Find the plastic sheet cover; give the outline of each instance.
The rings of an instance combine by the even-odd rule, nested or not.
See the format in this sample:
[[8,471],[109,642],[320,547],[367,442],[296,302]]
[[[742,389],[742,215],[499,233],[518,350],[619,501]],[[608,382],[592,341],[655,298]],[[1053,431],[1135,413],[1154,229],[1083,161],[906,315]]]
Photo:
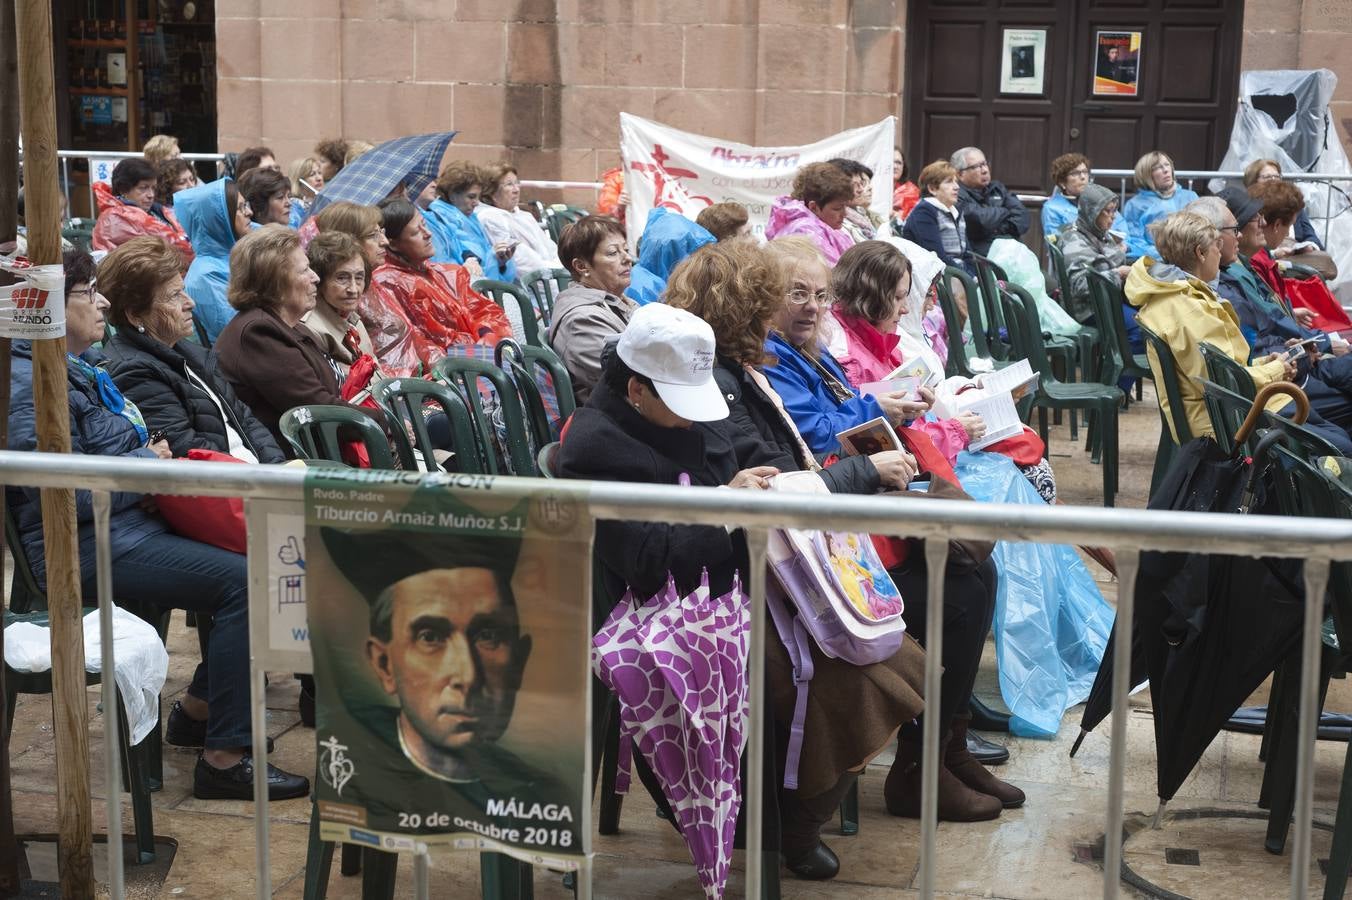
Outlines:
[[[1094,681],[1115,617],[1077,553],[1070,546],[998,541],[993,556],[1000,574],[993,628],[1002,697],[1011,712],[1010,732],[1023,737],[1054,738],[1066,709],[1086,700]],[[1011,461],[997,454],[962,451],[954,468],[964,490],[980,502],[1045,505],[1043,500]]]
[[1047,294],[1045,278],[1040,268],[1036,254],[1021,241],[1009,238],[999,238],[992,243],[987,257],[1002,268],[1011,281],[1028,291],[1035,301],[1042,330],[1058,336],[1075,337],[1082,331],[1082,326],[1054,300]]
[[[1339,139],[1336,124],[1327,108],[1337,86],[1337,76],[1328,69],[1247,71],[1241,74],[1239,103],[1228,150],[1218,169],[1222,171],[1242,171],[1247,164],[1262,157],[1278,161],[1286,175],[1299,172],[1352,175],[1352,167]],[[1332,192],[1325,183],[1296,182],[1306,198],[1308,214],[1317,233],[1323,238],[1327,219],[1328,232],[1325,245],[1339,268],[1339,277],[1328,284],[1342,304],[1352,303],[1352,180],[1333,184]],[[1208,184],[1213,194],[1228,184],[1243,188],[1241,180],[1214,179]]]

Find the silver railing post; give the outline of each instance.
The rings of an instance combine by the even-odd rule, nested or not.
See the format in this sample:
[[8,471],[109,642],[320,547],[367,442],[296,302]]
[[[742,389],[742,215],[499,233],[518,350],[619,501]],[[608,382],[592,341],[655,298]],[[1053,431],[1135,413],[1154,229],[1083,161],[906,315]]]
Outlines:
[[750,638],[748,654],[749,676],[749,716],[748,720],[747,785],[743,801],[746,806],[746,897],[758,900],[764,894],[763,847],[764,838],[763,805],[764,791],[778,789],[778,784],[766,785],[764,775],[765,673],[764,669],[766,578],[768,531],[765,527],[746,528],[750,576]]
[[1323,240],[1326,247],[1328,243],[1330,223],[1333,216],[1332,207],[1333,185],[1332,180],[1326,182],[1326,203],[1324,219]]
[[939,705],[943,643],[944,595],[948,550],[947,538],[931,537],[924,541],[924,553],[927,570],[926,607],[925,673],[924,684],[926,708],[923,718],[921,767],[922,771],[921,835],[918,888],[921,898],[930,898],[934,895],[937,829],[938,777],[940,765],[941,717]]
[[413,861],[414,867],[414,897],[418,900],[429,900],[430,894],[430,859],[428,851],[428,846],[424,843],[418,842]]
[[108,880],[110,895],[114,900],[121,900],[125,892],[121,814],[120,705],[115,675],[112,574],[110,528],[111,496],[106,490],[91,493],[95,524],[96,562],[96,581],[99,609],[101,652],[101,685],[105,746],[105,774],[106,780]]
[[1139,564],[1139,549],[1115,549],[1119,583],[1114,630],[1114,642],[1108,802],[1104,847],[1104,900],[1116,900],[1119,893],[1123,846],[1124,795],[1125,791],[1124,781],[1127,749],[1126,734],[1131,676],[1135,588]]
[[251,646],[250,655],[252,732],[254,773],[254,790],[257,896],[260,900],[270,900],[271,894],[269,839],[269,801],[267,771],[266,732],[266,672],[256,663]]
[[1294,900],[1305,900],[1309,886],[1309,866],[1312,832],[1314,764],[1317,720],[1319,715],[1319,676],[1321,664],[1321,629],[1324,616],[1324,602],[1330,567],[1329,561],[1324,559],[1307,559],[1304,564],[1305,603],[1302,635],[1297,767],[1290,895]]

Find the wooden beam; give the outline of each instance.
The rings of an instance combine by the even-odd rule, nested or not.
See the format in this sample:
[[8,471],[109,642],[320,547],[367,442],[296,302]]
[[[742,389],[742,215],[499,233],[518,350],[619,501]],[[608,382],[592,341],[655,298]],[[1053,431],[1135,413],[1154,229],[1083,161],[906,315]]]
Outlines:
[[[94,897],[87,705],[85,683],[82,609],[74,495],[72,489],[42,489],[41,499],[52,649],[53,725],[57,756],[58,864],[62,896],[75,900],[90,900]],[[61,264],[60,214],[51,0],[15,0],[25,172],[25,207],[29,257],[35,265]],[[65,336],[32,341],[33,387],[37,421],[37,451],[70,453]]]
[[0,2],[0,245],[15,239],[17,222],[19,106],[17,51],[13,3]]

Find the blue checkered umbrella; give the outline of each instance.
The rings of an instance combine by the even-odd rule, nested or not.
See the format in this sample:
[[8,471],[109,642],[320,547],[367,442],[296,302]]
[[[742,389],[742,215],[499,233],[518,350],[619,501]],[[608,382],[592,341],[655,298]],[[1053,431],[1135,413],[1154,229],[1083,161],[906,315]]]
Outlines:
[[402,182],[406,184],[409,197],[414,198],[436,178],[442,157],[457,132],[449,131],[404,137],[382,143],[342,169],[320,192],[311,205],[310,215],[315,215],[332,202],[347,201],[363,205],[374,205],[382,200]]

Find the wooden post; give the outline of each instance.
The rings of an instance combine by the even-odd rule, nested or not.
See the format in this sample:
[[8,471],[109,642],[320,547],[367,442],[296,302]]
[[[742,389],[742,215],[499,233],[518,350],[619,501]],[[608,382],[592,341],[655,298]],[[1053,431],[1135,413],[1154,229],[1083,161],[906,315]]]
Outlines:
[[[9,734],[5,726],[7,715],[4,676],[4,667],[0,664],[0,898],[18,896],[20,884],[19,849],[15,836],[12,813],[13,809],[9,760]],[[10,377],[11,343],[9,338],[0,338],[0,448],[8,447],[8,417],[10,402]],[[7,511],[4,486],[0,484],[0,521]],[[4,572],[5,542],[0,538],[0,572]],[[0,661],[4,654],[3,627],[0,623]],[[0,9],[8,8],[12,14],[12,5],[0,0]],[[0,11],[0,24],[3,24],[4,13]]]
[[[57,757],[58,863],[62,896],[79,900],[94,898],[87,706],[81,614],[82,608],[76,534],[74,492],[70,489],[42,489],[41,499],[52,649],[53,723]],[[25,206],[29,257],[36,266],[61,263],[59,195],[51,0],[16,0],[16,13],[25,174]],[[32,341],[33,386],[37,423],[37,451],[70,453],[69,412],[66,383],[66,341],[63,337]]]
[[15,35],[14,7],[12,3],[0,1],[0,245],[15,239],[17,232],[17,216],[19,111],[17,49]]

